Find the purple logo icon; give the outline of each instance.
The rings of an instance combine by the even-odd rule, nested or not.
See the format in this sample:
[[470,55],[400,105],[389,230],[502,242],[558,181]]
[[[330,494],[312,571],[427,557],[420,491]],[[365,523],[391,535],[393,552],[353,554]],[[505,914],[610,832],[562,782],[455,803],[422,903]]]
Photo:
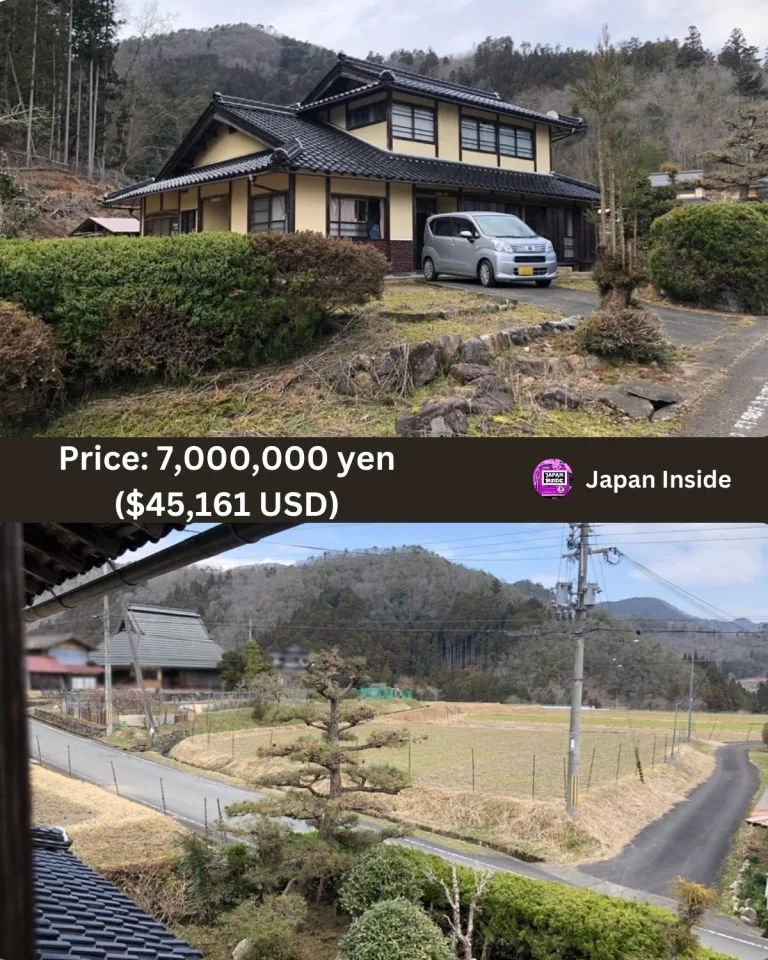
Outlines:
[[568,494],[571,488],[572,474],[571,468],[564,462],[558,459],[547,459],[538,464],[533,473],[533,484],[538,494],[544,497],[555,498],[562,497]]

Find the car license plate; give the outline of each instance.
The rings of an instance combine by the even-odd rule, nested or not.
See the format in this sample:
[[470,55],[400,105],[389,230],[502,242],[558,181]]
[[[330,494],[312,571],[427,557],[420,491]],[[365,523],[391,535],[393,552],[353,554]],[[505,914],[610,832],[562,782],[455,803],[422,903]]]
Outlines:
[[530,276],[534,275],[534,268],[531,266],[518,266],[518,276]]

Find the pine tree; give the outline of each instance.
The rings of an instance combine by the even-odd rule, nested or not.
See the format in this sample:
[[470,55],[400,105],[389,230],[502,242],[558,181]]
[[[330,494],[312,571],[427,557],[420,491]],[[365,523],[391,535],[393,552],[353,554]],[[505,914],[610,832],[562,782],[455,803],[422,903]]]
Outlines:
[[681,69],[685,69],[693,67],[698,67],[708,62],[711,58],[711,54],[704,48],[700,32],[695,25],[689,26],[687,35],[676,57],[676,66]]
[[251,680],[263,673],[267,672],[272,668],[264,656],[260,646],[256,640],[249,640],[245,642],[244,654],[245,664],[244,675],[244,679]]
[[756,46],[749,45],[743,32],[740,28],[734,28],[718,56],[718,63],[734,71],[748,61],[756,62],[758,50]]
[[738,108],[735,115],[726,121],[730,129],[730,133],[722,149],[710,151],[705,155],[705,173],[702,184],[711,189],[737,189],[741,200],[748,199],[750,187],[756,180],[768,176],[768,103],[764,101],[745,104]]

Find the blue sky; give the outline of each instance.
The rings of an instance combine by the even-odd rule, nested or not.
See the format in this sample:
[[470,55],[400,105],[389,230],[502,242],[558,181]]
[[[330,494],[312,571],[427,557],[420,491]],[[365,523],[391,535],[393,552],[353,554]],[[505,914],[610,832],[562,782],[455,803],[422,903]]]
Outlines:
[[[607,22],[617,42],[635,35],[647,40],[667,36],[684,37],[690,24],[697,24],[706,46],[719,50],[733,27],[740,26],[750,42],[763,50],[768,43],[768,5],[765,0],[731,0],[726,5],[708,0],[692,0],[676,4],[661,0],[537,0],[535,7],[522,0],[440,0],[439,5],[415,4],[409,0],[328,0],[322,3],[305,0],[283,0],[279,5],[257,1],[244,6],[235,0],[157,0],[160,11],[170,17],[172,29],[213,27],[218,24],[244,22],[271,26],[286,35],[364,58],[370,49],[386,54],[397,48],[433,48],[441,54],[468,52],[487,36],[511,35],[518,44],[524,42],[592,48],[602,24]],[[135,13],[142,5],[142,0],[133,0],[126,5]]]
[[[593,541],[596,546],[614,546],[635,561],[710,606],[706,606],[643,573],[627,559],[614,566],[594,557],[591,578],[604,589],[600,599],[615,600],[633,596],[657,596],[696,616],[725,620],[726,615],[768,622],[768,524],[637,524],[595,524]],[[355,551],[417,544],[457,563],[487,571],[504,581],[528,579],[552,586],[561,575],[565,579],[566,565],[562,558],[566,524],[443,524],[304,524],[260,543],[241,547],[208,563],[221,568],[264,562],[293,564],[326,551]],[[171,534],[162,543],[125,556],[123,562],[162,548],[190,533]],[[195,524],[193,531],[205,529]]]

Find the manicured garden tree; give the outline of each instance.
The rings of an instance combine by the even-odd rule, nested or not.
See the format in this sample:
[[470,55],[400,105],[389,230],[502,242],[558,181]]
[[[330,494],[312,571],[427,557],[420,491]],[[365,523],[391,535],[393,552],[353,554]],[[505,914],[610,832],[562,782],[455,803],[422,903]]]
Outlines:
[[339,960],[442,960],[450,960],[451,952],[448,942],[435,923],[431,921],[421,908],[403,899],[380,901],[355,920],[339,945]]
[[426,874],[406,849],[388,844],[380,844],[363,854],[345,876],[339,891],[338,900],[343,910],[357,918],[379,901],[397,899],[419,904],[423,897],[426,885]]

